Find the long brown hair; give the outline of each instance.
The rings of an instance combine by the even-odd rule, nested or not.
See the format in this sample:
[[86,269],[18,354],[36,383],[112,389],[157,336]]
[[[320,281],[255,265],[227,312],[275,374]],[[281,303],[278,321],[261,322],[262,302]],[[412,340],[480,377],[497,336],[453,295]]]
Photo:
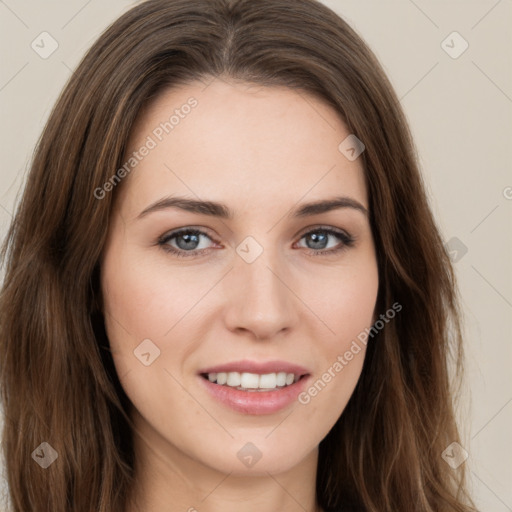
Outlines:
[[[68,82],[49,119],[37,147],[23,195],[1,252],[5,275],[0,301],[0,382],[5,418],[3,443],[10,498],[14,512],[124,511],[134,476],[133,429],[127,413],[129,401],[121,387],[114,368],[102,317],[98,260],[104,244],[116,188],[99,200],[94,193],[120,169],[133,124],[142,107],[164,89],[204,78],[223,77],[269,86],[284,86],[320,97],[335,109],[345,124],[366,146],[362,154],[370,203],[370,214],[379,267],[378,310],[384,311],[397,301],[404,310],[369,341],[361,377],[345,411],[320,445],[317,485],[317,502],[326,510],[358,510],[372,512],[429,512],[474,510],[465,490],[464,464],[453,470],[440,455],[452,442],[460,441],[454,415],[454,390],[449,368],[453,363],[457,380],[461,377],[462,342],[454,274],[428,204],[411,135],[398,100],[376,57],[351,27],[331,10],[314,0],[148,0],[130,10],[109,27],[88,52]],[[35,463],[34,452],[45,441],[59,456],[46,470]]]

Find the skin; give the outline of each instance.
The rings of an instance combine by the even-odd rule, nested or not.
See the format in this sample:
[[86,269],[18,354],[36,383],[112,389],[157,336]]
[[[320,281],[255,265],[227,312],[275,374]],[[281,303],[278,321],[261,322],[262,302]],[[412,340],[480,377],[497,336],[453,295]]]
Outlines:
[[[290,212],[302,203],[344,195],[369,208],[361,157],[350,162],[337,148],[350,133],[332,108],[309,94],[278,87],[266,87],[216,79],[207,86],[200,81],[162,92],[137,119],[127,154],[138,149],[158,125],[193,95],[199,103],[134,169],[115,190],[116,200],[101,261],[105,324],[119,379],[133,406],[130,414],[135,424],[136,482],[132,497],[139,500],[128,512],[193,511],[267,511],[316,511],[315,486],[319,444],[343,412],[360,376],[365,354],[364,347],[307,405],[296,402],[276,413],[260,415],[238,413],[209,396],[196,374],[202,368],[241,359],[283,360],[305,366],[316,382],[351,345],[359,333],[373,324],[378,287],[377,259],[367,214],[349,207],[295,219]],[[147,206],[168,195],[223,202],[235,213],[232,221],[170,208],[137,217]],[[156,242],[163,235],[182,227],[195,227],[207,232],[194,247],[178,237],[166,243],[177,249],[204,253],[186,258],[175,257]],[[332,255],[312,253],[343,246],[343,241],[331,234],[322,246],[305,235],[323,226],[343,230],[355,238],[354,244]],[[143,339],[151,339],[161,354],[147,367],[133,353]],[[250,265],[235,250],[250,235],[264,250]],[[249,441],[263,454],[251,468],[242,464],[236,454]]]

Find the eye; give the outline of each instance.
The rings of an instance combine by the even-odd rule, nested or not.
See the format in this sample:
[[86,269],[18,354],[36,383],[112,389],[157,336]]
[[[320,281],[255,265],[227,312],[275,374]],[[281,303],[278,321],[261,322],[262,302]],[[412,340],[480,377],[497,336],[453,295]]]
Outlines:
[[[311,255],[317,256],[318,255],[324,255],[335,254],[352,246],[353,246],[355,239],[346,232],[328,227],[319,227],[302,235],[301,240],[305,238],[311,242],[308,248]],[[329,241],[329,237],[336,238],[342,241],[333,247],[326,249]]]
[[[212,240],[210,236],[202,230],[190,228],[184,228],[162,236],[157,242],[165,251],[173,254],[179,257],[192,257],[209,252],[210,248],[200,247],[201,243],[201,238]],[[311,255],[328,255],[337,253],[352,246],[355,240],[354,237],[343,231],[328,227],[320,227],[307,232],[301,236],[300,240],[307,239],[310,243],[308,248]],[[338,244],[333,247],[326,249],[330,237],[339,239]]]
[[[205,232],[197,229],[185,228],[165,235],[158,240],[158,244],[166,251],[174,254],[179,257],[196,256],[198,251],[201,252],[207,251],[207,249],[199,248],[201,237],[212,239]],[[171,241],[176,241],[178,248],[170,244]]]

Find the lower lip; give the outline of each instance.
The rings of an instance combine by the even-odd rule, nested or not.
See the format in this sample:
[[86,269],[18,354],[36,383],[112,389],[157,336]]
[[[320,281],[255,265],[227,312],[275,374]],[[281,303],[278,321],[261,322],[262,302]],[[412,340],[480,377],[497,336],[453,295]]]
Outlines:
[[219,401],[225,405],[238,412],[255,415],[271,414],[281,410],[293,403],[304,388],[309,375],[306,375],[296,382],[288,386],[270,391],[244,391],[228,386],[215,384],[202,376],[198,376],[210,394]]

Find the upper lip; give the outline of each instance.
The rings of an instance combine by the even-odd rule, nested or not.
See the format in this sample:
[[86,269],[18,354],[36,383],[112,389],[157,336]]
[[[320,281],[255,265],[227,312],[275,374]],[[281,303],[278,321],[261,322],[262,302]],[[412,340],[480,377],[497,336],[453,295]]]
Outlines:
[[221,364],[203,369],[199,371],[200,374],[217,373],[225,372],[227,373],[231,372],[263,374],[276,373],[282,372],[295,374],[301,376],[309,373],[305,367],[284,361],[276,360],[262,362],[247,360],[241,360]]

